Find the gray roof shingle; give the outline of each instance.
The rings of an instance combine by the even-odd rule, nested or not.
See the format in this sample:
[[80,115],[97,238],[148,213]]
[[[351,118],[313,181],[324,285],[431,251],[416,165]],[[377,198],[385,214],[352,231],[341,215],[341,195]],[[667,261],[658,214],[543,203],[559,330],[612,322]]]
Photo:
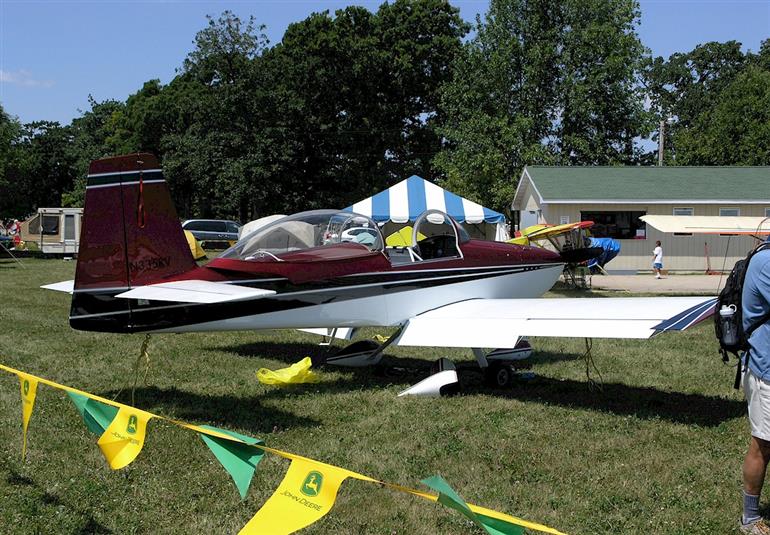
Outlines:
[[646,166],[587,167],[573,166],[527,166],[527,171],[544,201],[633,200],[687,200],[718,201],[725,200],[754,202],[766,200],[770,201],[770,166],[745,167],[731,166],[722,167]]

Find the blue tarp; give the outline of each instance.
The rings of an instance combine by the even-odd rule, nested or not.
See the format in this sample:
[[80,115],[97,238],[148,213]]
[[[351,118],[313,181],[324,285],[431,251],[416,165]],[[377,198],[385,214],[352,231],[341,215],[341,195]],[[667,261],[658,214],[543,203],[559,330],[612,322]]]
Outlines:
[[398,223],[405,223],[416,220],[425,210],[436,209],[445,212],[460,223],[500,223],[505,221],[504,215],[454,194],[418,176],[414,175],[381,192],[349,206],[345,210],[365,215],[380,223],[391,221]]
[[603,268],[607,263],[613,259],[619,254],[621,246],[617,240],[610,238],[592,238],[591,239],[590,247],[600,247],[603,249],[603,253],[598,257],[590,260],[588,264],[589,268],[596,266],[597,264]]

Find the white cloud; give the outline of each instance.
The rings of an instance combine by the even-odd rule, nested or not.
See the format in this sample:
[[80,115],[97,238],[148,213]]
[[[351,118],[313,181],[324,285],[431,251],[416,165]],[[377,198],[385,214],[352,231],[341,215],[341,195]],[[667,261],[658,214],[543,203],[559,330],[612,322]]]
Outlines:
[[24,87],[36,87],[49,88],[53,86],[54,82],[50,80],[39,80],[32,77],[32,73],[23,69],[16,71],[6,71],[0,69],[0,83],[5,83],[17,85]]

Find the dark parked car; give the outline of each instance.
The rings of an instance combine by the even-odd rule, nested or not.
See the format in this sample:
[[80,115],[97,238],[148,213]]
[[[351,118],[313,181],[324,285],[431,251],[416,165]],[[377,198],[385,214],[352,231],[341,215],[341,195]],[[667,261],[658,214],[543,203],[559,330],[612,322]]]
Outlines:
[[198,219],[183,221],[182,228],[191,232],[198,241],[203,242],[222,242],[237,241],[240,225],[234,221],[222,220]]

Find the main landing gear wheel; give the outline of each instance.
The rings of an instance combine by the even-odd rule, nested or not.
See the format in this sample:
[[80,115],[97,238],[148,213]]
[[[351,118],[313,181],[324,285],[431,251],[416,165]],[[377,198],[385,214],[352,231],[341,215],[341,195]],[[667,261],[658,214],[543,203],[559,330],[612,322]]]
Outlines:
[[501,363],[490,363],[489,367],[485,369],[485,381],[488,386],[496,388],[508,388],[512,386],[516,373],[514,369],[510,365]]

